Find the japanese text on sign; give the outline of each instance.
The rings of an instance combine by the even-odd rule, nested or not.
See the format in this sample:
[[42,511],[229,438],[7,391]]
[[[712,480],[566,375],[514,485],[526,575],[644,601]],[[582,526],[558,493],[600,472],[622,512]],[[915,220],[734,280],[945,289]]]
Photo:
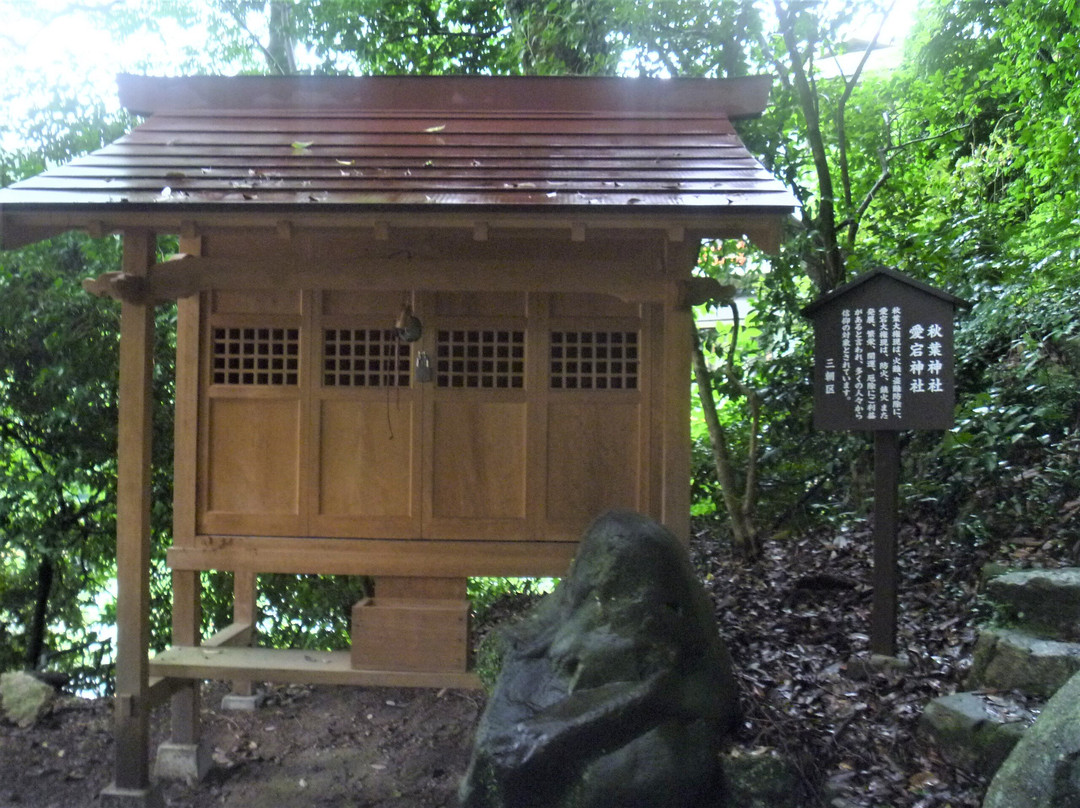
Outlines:
[[825,397],[840,396],[852,407],[853,418],[862,422],[886,422],[904,417],[904,390],[914,394],[939,395],[946,391],[942,376],[945,332],[943,324],[935,322],[906,323],[901,306],[844,307],[840,314],[840,355],[826,357],[823,383]]

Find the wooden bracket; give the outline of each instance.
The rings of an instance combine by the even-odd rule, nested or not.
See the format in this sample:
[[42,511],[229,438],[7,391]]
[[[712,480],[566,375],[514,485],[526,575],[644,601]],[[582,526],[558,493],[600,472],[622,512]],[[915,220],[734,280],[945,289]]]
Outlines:
[[489,226],[487,222],[476,222],[473,227],[473,237],[475,241],[482,242],[489,240]]
[[580,223],[571,223],[571,242],[584,242],[586,229],[584,224]]
[[106,297],[126,302],[144,305],[150,304],[149,286],[146,278],[132,275],[121,272],[106,272],[96,278],[84,279],[82,283],[83,289],[93,295],[100,297]]
[[135,698],[132,694],[124,693],[117,693],[114,700],[116,717],[122,720],[129,720],[134,716],[135,704]]
[[287,241],[292,240],[294,236],[294,227],[292,222],[287,220],[282,220],[276,223],[276,233],[278,238]]
[[379,221],[381,222],[375,222],[373,226],[375,239],[379,241],[389,241],[389,224],[386,222]]

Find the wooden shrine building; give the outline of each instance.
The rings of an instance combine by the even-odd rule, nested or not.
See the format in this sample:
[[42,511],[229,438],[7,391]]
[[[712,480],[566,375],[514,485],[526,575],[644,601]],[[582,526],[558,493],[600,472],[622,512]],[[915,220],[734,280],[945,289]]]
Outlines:
[[[796,200],[746,150],[729,121],[761,114],[767,101],[768,77],[727,80],[503,77],[201,77],[172,79],[121,76],[121,102],[145,120],[113,145],[0,191],[0,246],[8,250],[72,229],[124,238],[123,269],[85,284],[122,302],[119,415],[117,733],[115,782],[105,795],[116,804],[155,804],[148,760],[148,712],[171,697],[173,746],[198,758],[198,681],[205,678],[355,684],[468,685],[466,577],[562,575],[590,519],[613,506],[635,509],[658,519],[681,537],[689,533],[689,402],[692,272],[702,238],[745,237],[774,248]],[[148,659],[149,465],[153,306],[178,300],[174,531],[168,562],[173,572],[173,648]],[[373,575],[375,595],[355,608],[352,652],[325,654],[252,648],[256,574],[270,572]],[[235,572],[235,624],[211,638],[199,637],[199,573],[209,569]],[[179,254],[158,261],[156,236],[179,235]]]

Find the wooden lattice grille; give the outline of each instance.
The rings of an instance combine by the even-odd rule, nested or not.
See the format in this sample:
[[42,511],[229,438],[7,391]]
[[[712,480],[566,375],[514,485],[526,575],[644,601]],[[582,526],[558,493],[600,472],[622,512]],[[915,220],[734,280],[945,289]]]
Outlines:
[[556,390],[633,390],[638,388],[639,360],[638,333],[631,331],[553,331],[550,336],[550,386]]
[[329,387],[407,387],[410,383],[410,349],[408,344],[400,340],[393,329],[325,329],[323,344],[323,385]]
[[443,388],[520,389],[524,388],[525,368],[525,332],[518,330],[440,330],[437,334],[435,373],[437,386]]
[[294,386],[298,384],[299,362],[299,328],[247,327],[215,327],[212,331],[212,380],[214,384],[267,386]]

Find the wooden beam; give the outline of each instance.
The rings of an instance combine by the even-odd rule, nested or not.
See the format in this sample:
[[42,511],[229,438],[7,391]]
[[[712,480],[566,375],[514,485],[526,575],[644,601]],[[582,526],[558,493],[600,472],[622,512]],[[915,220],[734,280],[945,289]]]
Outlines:
[[[344,290],[398,290],[411,287],[437,291],[457,291],[465,287],[475,291],[566,292],[595,293],[602,282],[604,292],[626,300],[660,302],[664,297],[663,278],[630,273],[623,261],[600,261],[589,264],[589,272],[581,271],[582,262],[555,267],[527,256],[519,256],[517,263],[508,259],[493,269],[481,262],[451,258],[441,261],[423,259],[405,263],[382,259],[358,263],[345,272],[333,267],[310,267],[301,272],[238,259],[185,257],[160,263],[152,271],[146,297],[154,301],[177,300],[210,289],[232,291],[265,289]],[[92,282],[92,291],[102,290],[109,296],[120,297],[110,280],[104,276]]]
[[324,652],[290,649],[246,648],[231,647],[215,648],[177,646],[167,649],[151,660],[150,667],[155,676],[192,679],[256,679],[260,681],[336,685],[478,689],[480,680],[474,673],[364,670],[351,668],[350,652]]
[[[117,503],[117,622],[116,693],[120,694],[115,722],[115,789],[141,791],[149,788],[149,674],[148,665],[150,596],[149,591],[152,421],[153,396],[152,392],[154,319],[151,306],[125,301],[122,306],[119,367]],[[154,234],[145,230],[130,231],[124,235],[123,274],[144,278],[153,262],[156,248]]]
[[[370,575],[377,576],[414,576],[438,578],[552,576],[563,576],[577,550],[578,540],[535,542],[388,540],[310,539],[246,539],[242,537],[198,537],[191,547],[172,547],[168,553],[168,563],[173,569],[244,570],[263,573]],[[689,496],[689,476],[685,479],[687,507]],[[689,437],[687,433],[686,450],[689,454]]]
[[253,633],[253,625],[249,622],[246,623],[233,623],[213,635],[202,643],[202,647],[207,648],[246,646],[250,645]]

